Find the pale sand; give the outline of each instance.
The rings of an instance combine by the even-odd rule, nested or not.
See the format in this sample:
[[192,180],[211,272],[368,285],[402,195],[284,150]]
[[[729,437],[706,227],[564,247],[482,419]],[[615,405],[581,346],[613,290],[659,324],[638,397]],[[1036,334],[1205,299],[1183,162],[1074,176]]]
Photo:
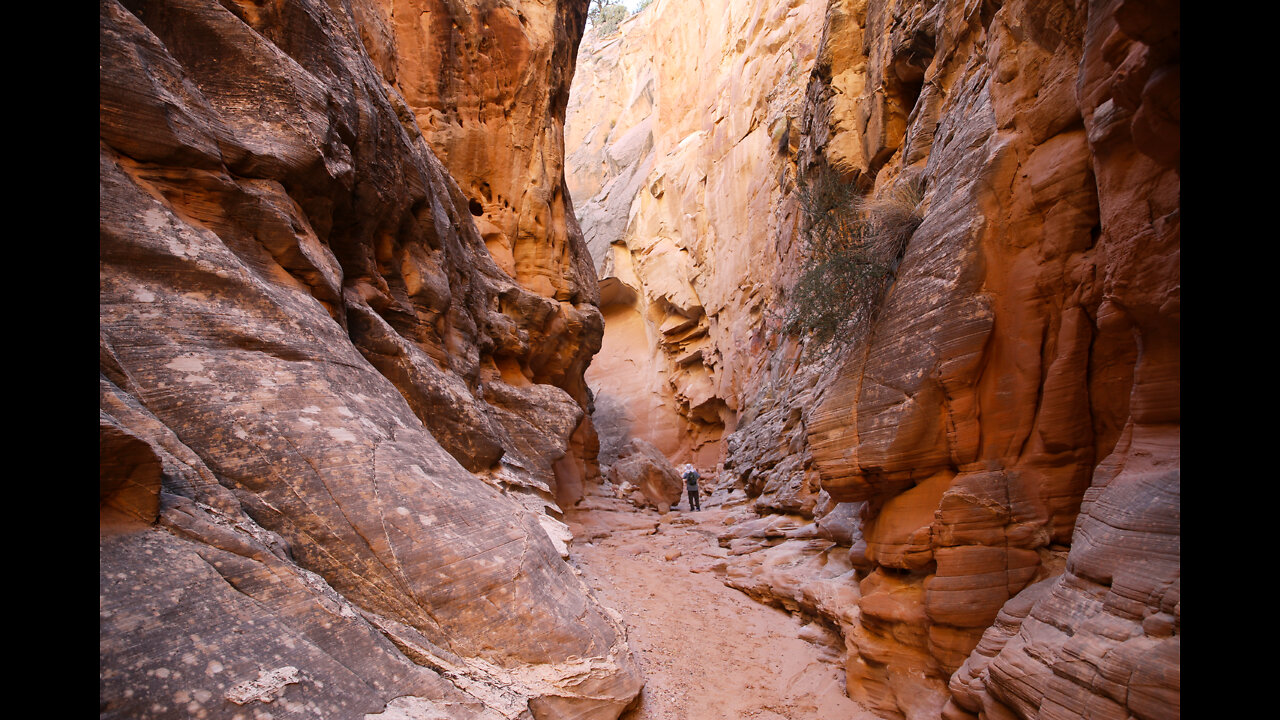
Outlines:
[[[571,546],[571,560],[602,602],[622,614],[647,681],[637,704],[619,720],[879,720],[844,694],[844,670],[835,651],[798,639],[804,621],[780,610],[757,603],[741,592],[725,585],[715,567],[728,553],[716,544],[715,535],[724,525],[725,510],[710,508],[698,513],[679,511],[660,519],[656,513],[570,512],[568,519],[577,537]],[[657,524],[657,533],[647,529],[616,529],[629,514],[632,527],[645,519]]]

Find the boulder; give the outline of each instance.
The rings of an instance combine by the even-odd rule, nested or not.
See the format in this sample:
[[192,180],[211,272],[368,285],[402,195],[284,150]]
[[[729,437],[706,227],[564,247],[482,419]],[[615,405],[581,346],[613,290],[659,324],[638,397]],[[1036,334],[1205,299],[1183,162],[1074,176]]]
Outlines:
[[617,460],[610,466],[607,472],[610,480],[617,485],[629,484],[639,490],[633,496],[641,506],[652,507],[664,514],[680,501],[685,488],[684,482],[674,467],[652,444],[641,438],[633,438],[623,449]]

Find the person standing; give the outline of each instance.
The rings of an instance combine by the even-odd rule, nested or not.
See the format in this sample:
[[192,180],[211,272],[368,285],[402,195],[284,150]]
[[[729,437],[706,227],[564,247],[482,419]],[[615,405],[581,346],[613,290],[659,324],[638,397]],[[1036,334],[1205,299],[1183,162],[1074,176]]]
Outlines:
[[700,506],[699,487],[698,483],[700,476],[696,469],[692,464],[686,463],[683,468],[683,479],[685,480],[689,499],[690,511],[700,511]]

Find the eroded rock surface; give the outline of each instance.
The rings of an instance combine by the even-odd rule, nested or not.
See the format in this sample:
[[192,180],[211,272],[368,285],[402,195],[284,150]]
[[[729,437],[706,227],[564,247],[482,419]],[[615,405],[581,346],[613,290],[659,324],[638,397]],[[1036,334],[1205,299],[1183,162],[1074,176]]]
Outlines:
[[[594,471],[595,442],[582,373],[602,334],[593,268],[564,198],[559,129],[585,8],[576,3],[247,3],[105,0],[100,5],[101,704],[103,717],[226,717],[267,708],[275,717],[356,717],[387,712],[458,718],[617,717],[642,685],[621,625],[593,599],[564,559],[557,504],[576,500]],[[477,118],[505,141],[488,145],[460,127]],[[451,124],[430,121],[444,105],[459,110]],[[503,124],[503,107],[529,113]]]
[[[816,57],[823,7],[819,0],[793,0],[779,3],[727,0],[693,4],[658,0],[622,25],[618,35],[598,39],[589,32],[581,47],[566,127],[569,187],[601,280],[601,308],[607,323],[602,349],[587,375],[594,392],[603,455],[632,436],[646,438],[674,462],[694,462],[707,474],[724,457],[718,440],[735,426],[747,370],[757,363],[759,318],[766,309],[768,272],[779,236],[791,233],[791,207],[780,203],[809,71]],[[606,377],[629,378],[626,382],[604,383]]]
[[620,489],[627,487],[635,488],[635,503],[643,507],[651,507],[664,514],[680,500],[685,488],[684,482],[674,467],[652,444],[642,438],[633,438],[624,448],[609,468],[608,479]]
[[[1177,73],[1176,9],[1093,3],[1077,12],[1031,3],[1007,3],[989,16],[968,14],[959,4],[937,3],[891,13],[868,4],[867,88],[879,88],[851,106],[852,122],[863,129],[860,152],[828,154],[885,189],[910,169],[924,173],[926,217],[913,236],[879,320],[810,414],[809,445],[824,488],[838,502],[868,502],[862,553],[870,567],[861,602],[864,621],[853,638],[850,672],[886,714],[931,715],[948,695],[938,682],[951,676],[951,688],[978,685],[945,704],[950,716],[1012,709],[1023,717],[1071,717],[1103,711],[1153,718],[1178,713],[1177,635],[1144,636],[1143,618],[1165,614],[1176,623],[1178,467],[1178,186],[1176,93],[1156,92],[1161,77]],[[977,660],[956,673],[1005,605],[1037,580],[1062,573],[985,671]],[[1122,522],[1097,503],[1117,476],[1145,478],[1122,483],[1130,511]],[[881,614],[866,583],[906,584],[897,594],[915,598]],[[1163,118],[1160,152],[1143,154],[1138,141],[1146,116]],[[922,682],[896,673],[885,657],[906,657],[926,679]],[[918,86],[902,71],[903,63],[922,63]],[[1150,565],[1127,553],[1136,546],[1153,553]],[[1151,82],[1147,97],[1126,89]],[[1150,445],[1136,453],[1130,436]]]
[[[1173,717],[1179,714],[1180,273],[1179,18],[1177,4],[1111,0],[1080,3],[836,0],[826,4],[816,49],[774,21],[777,43],[718,45],[707,27],[658,0],[617,38],[582,48],[583,97],[612,113],[570,132],[571,187],[594,195],[578,205],[607,298],[604,358],[590,378],[611,433],[644,435],[672,458],[723,459],[721,475],[750,497],[754,513],[721,536],[735,583],[760,599],[821,617],[844,634],[849,692],[885,717]],[[783,332],[776,314],[799,270],[802,224],[793,189],[830,167],[859,192],[878,199],[920,183],[920,217],[874,317],[824,350]],[[801,60],[805,98],[763,105],[748,87],[794,88],[767,71],[787,55]],[[802,16],[809,6],[739,2],[722,8],[730,34],[752,28],[753,13]],[[700,60],[672,113],[665,102],[682,48],[721,47],[717,61]],[[738,88],[739,110],[711,128],[693,121],[712,115],[726,87]],[[788,129],[767,147],[750,147],[751,137],[785,115]],[[707,432],[694,411],[713,397],[721,431]],[[832,604],[817,599],[832,581],[855,585]],[[723,153],[705,152],[719,132],[744,139]],[[684,367],[708,367],[710,386],[689,382]],[[675,397],[679,413],[650,412],[660,397]],[[651,33],[668,50],[645,62]],[[730,217],[739,233],[722,232],[718,218]],[[749,47],[762,54],[734,65]]]

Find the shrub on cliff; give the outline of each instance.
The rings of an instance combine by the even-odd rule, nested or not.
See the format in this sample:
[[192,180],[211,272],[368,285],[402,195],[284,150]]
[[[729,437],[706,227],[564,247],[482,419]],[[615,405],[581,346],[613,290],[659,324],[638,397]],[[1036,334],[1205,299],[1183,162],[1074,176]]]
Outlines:
[[858,194],[852,184],[843,181],[836,172],[825,167],[796,191],[801,207],[801,227],[806,246],[799,278],[788,294],[784,319],[785,332],[813,337],[814,347],[826,347],[837,335],[849,337],[873,323],[912,235],[922,219],[918,209],[924,187],[918,176],[902,180],[893,188],[875,200]]
[[598,37],[604,37],[612,34],[618,30],[620,24],[628,15],[626,8],[619,0],[593,0],[588,13],[588,18],[595,29]]

